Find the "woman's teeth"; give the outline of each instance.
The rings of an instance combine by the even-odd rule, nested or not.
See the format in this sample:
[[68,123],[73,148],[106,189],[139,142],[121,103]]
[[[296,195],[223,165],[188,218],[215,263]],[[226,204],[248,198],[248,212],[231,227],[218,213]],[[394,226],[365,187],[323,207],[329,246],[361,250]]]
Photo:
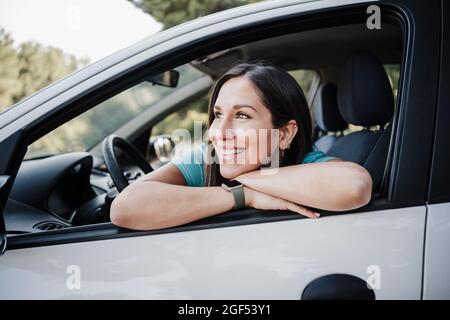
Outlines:
[[225,149],[221,152],[223,152],[223,155],[231,155],[243,153],[242,152],[246,149],[242,148],[239,148],[235,149]]

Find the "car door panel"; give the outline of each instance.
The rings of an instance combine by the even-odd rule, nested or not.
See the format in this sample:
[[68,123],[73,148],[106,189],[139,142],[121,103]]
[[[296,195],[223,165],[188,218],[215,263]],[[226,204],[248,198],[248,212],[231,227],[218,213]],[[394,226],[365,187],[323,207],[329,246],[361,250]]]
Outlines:
[[[134,237],[12,250],[6,252],[0,265],[0,298],[7,299],[22,298],[69,299],[73,298],[194,299],[300,299],[303,290],[312,280],[328,274],[343,273],[353,275],[365,280],[369,278],[374,267],[378,270],[380,288],[375,290],[376,299],[419,299],[421,292],[422,257],[425,207],[412,207],[360,213],[330,216],[317,219],[298,219],[285,221]],[[80,289],[69,289],[66,284],[71,275],[66,272],[73,265],[80,268]]]
[[449,2],[442,1],[442,26],[439,81],[439,88],[437,102],[436,120],[434,134],[433,158],[430,171],[430,182],[427,203],[427,219],[424,264],[424,299],[450,299],[450,260],[449,256],[450,242],[450,171],[449,167],[450,155],[448,144],[450,137],[450,127],[448,123],[450,118],[450,93],[448,89],[450,82],[450,6]]
[[428,206],[426,234],[424,265],[424,290],[423,299],[450,299],[450,257],[449,253],[450,243],[450,203],[443,203],[439,204],[433,204]]

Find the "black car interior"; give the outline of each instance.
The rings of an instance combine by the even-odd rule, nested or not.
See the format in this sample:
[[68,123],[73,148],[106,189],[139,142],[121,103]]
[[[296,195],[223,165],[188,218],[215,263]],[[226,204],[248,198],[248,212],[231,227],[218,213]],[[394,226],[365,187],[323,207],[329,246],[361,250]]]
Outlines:
[[331,83],[322,83],[317,89],[312,105],[313,115],[316,126],[313,136],[314,142],[314,149],[328,154],[329,149],[343,136],[343,131],[348,128],[348,124],[342,117],[338,108],[337,95],[337,86]]
[[329,155],[357,163],[365,167],[372,175],[374,190],[378,188],[381,181],[389,147],[390,127],[384,128],[391,120],[394,114],[394,101],[392,89],[387,75],[381,63],[374,54],[367,52],[358,52],[349,58],[345,64],[338,85],[338,107],[341,115],[347,123],[367,128],[378,125],[379,130],[373,131],[369,129],[351,133],[339,139],[328,151]]
[[[320,82],[316,90],[312,105],[312,112],[315,122],[315,148],[333,156],[363,165],[371,173],[374,183],[374,191],[378,192],[382,185],[390,143],[395,104],[391,85],[382,64],[400,64],[402,55],[402,31],[393,25],[387,25],[378,32],[370,32],[361,23],[300,32],[249,43],[191,61],[191,65],[215,79],[232,64],[243,58],[268,60],[288,70],[307,68],[315,69],[320,76]],[[152,169],[140,164],[143,158],[129,154],[139,151],[128,142],[119,138],[108,137],[104,143],[104,159],[100,159],[87,152],[68,153],[34,160],[23,161],[15,180],[5,212],[6,228],[10,236],[32,232],[47,231],[81,225],[108,222],[108,206],[119,189],[137,178],[136,167],[144,174]],[[363,126],[363,130],[342,134],[350,125]]]

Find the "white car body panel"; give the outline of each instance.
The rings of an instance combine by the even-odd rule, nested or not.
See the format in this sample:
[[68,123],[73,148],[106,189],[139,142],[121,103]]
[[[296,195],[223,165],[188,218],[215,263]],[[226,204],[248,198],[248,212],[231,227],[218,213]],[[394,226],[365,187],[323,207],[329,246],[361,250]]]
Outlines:
[[428,205],[427,222],[425,248],[424,284],[424,299],[450,299],[450,255],[449,251],[450,245],[450,203],[435,204]]
[[[372,265],[379,269],[379,289],[375,289],[376,299],[421,299],[422,259],[425,224],[425,206],[331,216],[318,219],[303,219],[183,232],[143,236],[12,250],[1,257],[0,270],[0,299],[123,299],[300,299],[302,291],[308,283],[320,276],[336,273],[347,273],[367,281]],[[80,267],[80,289],[68,289],[67,282],[71,275],[66,272],[71,264]]]

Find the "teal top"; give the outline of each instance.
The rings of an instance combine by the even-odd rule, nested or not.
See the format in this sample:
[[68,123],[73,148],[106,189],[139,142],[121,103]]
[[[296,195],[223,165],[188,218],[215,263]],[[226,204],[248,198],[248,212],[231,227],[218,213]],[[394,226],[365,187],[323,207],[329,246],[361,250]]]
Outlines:
[[[181,157],[174,157],[171,161],[179,170],[183,176],[186,182],[186,186],[199,187],[204,187],[204,174],[203,153],[204,145],[201,145],[201,147],[194,148],[191,152],[184,152]],[[333,159],[337,159],[336,157],[328,156],[324,153],[320,151],[313,151],[306,154],[301,164],[310,163],[314,163],[325,162]]]

